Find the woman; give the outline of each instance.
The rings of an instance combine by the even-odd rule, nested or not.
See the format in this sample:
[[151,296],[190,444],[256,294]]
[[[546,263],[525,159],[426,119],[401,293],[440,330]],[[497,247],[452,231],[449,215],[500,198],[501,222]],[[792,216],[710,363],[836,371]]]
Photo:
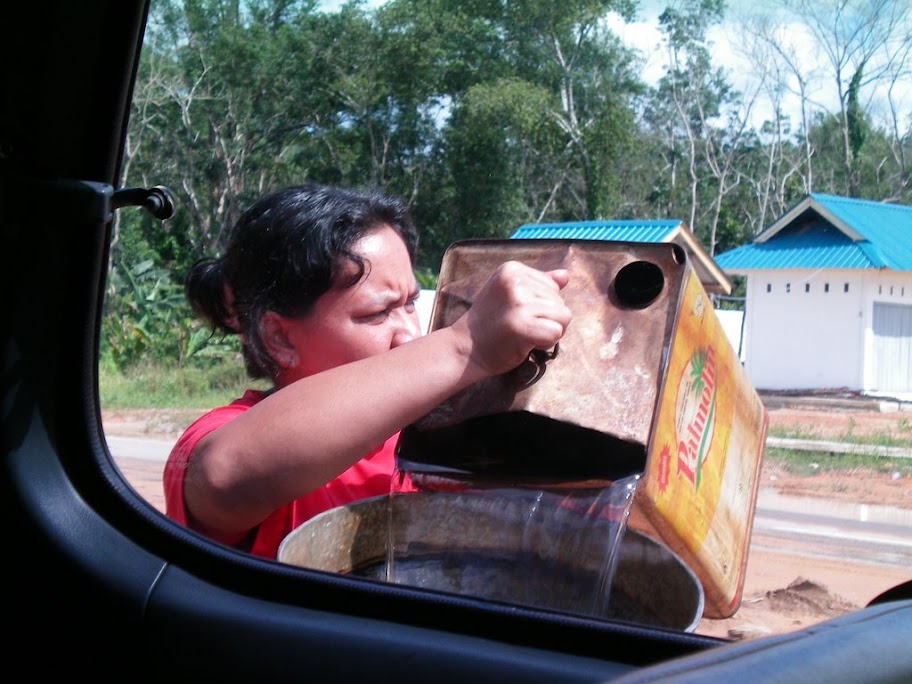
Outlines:
[[536,348],[549,349],[561,338],[572,316],[559,294],[569,278],[565,270],[542,272],[515,262],[504,263],[490,278],[467,313],[450,326],[421,337],[415,303],[420,290],[413,273],[418,237],[403,204],[392,197],[306,184],[281,190],[259,200],[237,222],[224,256],[198,262],[187,277],[187,296],[196,313],[217,329],[240,336],[249,375],[273,382],[270,391],[248,390],[243,397],[200,418],[179,438],[165,466],[164,483],[167,515],[217,541],[273,559],[280,541],[294,528],[321,511],[389,491],[397,433],[456,392],[484,378],[514,369]]

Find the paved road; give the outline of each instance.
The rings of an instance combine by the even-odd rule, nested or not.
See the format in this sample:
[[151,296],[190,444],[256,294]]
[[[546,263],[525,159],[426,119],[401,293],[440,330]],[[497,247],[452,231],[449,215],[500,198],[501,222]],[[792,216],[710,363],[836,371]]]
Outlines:
[[752,547],[813,558],[829,558],[840,561],[851,558],[868,563],[912,569],[912,510],[889,507],[782,496],[772,490],[761,490],[758,499],[751,542]]
[[132,437],[126,437],[106,435],[106,440],[112,455],[117,459],[122,457],[146,460],[156,460],[165,461],[173,445],[173,441]]

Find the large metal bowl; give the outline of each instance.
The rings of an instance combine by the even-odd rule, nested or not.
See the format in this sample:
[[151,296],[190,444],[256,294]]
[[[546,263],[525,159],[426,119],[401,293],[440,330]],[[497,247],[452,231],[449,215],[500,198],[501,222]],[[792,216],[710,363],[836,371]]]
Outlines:
[[689,631],[694,630],[704,611],[703,588],[691,570],[668,548],[630,529],[624,531],[609,602],[593,604],[592,598],[603,573],[606,540],[602,528],[582,526],[570,520],[573,511],[556,511],[545,522],[528,520],[528,501],[516,496],[493,499],[491,495],[435,492],[376,497],[326,511],[298,527],[281,542],[277,560],[298,566],[386,581],[391,517],[401,526],[407,525],[412,551],[396,560],[397,582],[488,599]]

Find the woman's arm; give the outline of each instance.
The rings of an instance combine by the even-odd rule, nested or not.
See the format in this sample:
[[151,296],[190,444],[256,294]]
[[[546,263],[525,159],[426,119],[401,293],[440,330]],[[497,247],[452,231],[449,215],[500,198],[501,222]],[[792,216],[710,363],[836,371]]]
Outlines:
[[533,348],[551,349],[562,336],[572,316],[559,294],[569,278],[566,270],[544,272],[510,261],[497,270],[482,289],[469,311],[451,325],[381,354],[346,364],[299,380],[273,393],[248,411],[200,440],[193,454],[185,478],[185,503],[200,528],[226,535],[245,533],[277,508],[317,488],[336,477],[393,434],[417,420],[458,391],[486,377],[508,372],[523,362]]

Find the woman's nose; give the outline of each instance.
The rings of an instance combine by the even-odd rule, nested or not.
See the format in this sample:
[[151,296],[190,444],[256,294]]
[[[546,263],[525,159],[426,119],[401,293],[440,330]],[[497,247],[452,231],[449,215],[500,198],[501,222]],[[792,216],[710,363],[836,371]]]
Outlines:
[[392,339],[392,347],[395,347],[415,339],[421,335],[420,323],[418,314],[416,310],[409,311],[403,308],[396,311],[396,327]]

